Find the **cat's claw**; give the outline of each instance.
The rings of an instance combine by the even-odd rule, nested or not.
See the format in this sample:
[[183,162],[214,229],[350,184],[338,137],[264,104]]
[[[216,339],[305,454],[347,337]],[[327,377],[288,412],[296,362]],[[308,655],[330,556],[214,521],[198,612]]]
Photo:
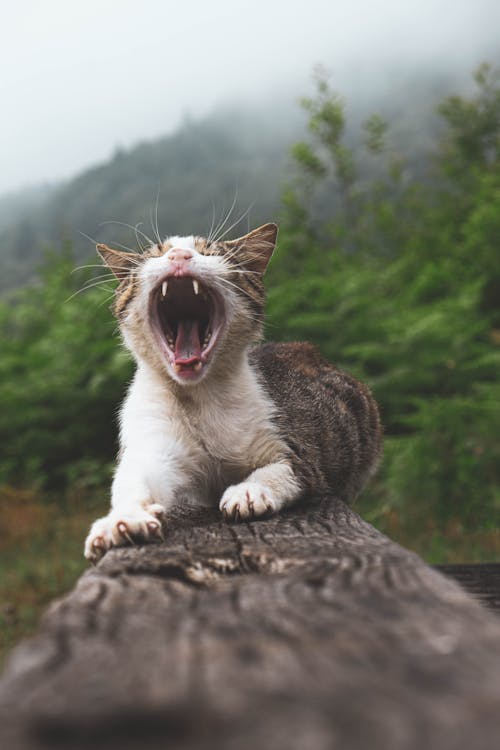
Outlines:
[[93,540],[92,544],[92,548],[97,551],[100,550],[104,553],[106,549],[105,543],[103,537],[98,536]]
[[219,507],[226,521],[227,520],[237,522],[272,514],[279,510],[279,505],[268,487],[255,482],[243,482],[243,483],[229,487],[225,492],[220,502]]
[[130,544],[164,541],[162,522],[164,515],[163,507],[155,503],[145,508],[138,507],[123,513],[113,510],[106,516],[95,521],[90,530],[85,543],[84,554],[87,559],[95,564],[110,548]]

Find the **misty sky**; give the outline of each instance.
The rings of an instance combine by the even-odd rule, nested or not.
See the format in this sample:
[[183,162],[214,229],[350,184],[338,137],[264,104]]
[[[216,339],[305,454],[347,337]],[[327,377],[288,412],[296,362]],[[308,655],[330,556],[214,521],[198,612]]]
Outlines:
[[[0,121],[0,194],[30,184],[68,177],[86,166],[109,157],[115,148],[162,135],[174,129],[186,115],[203,115],[219,104],[234,101],[254,101],[287,90],[291,97],[310,91],[310,73],[315,64],[324,63],[343,83],[343,93],[376,74],[387,78],[410,65],[434,69],[458,67],[465,71],[500,50],[500,0],[249,0],[113,0],[22,0],[14,4],[1,3],[0,83],[2,114]],[[269,118],[281,115],[270,107]]]

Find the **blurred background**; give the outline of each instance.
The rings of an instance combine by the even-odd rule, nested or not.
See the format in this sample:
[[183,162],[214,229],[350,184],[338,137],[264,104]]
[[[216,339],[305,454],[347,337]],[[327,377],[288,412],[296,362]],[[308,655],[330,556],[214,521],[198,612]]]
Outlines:
[[213,0],[207,4],[146,0],[25,3],[2,9],[0,169],[0,652],[32,629],[45,603],[71,586],[85,566],[81,550],[89,522],[106,511],[116,443],[116,413],[134,368],[120,344],[109,308],[114,286],[101,280],[94,249],[95,240],[138,250],[159,226],[160,234],[207,233],[212,224],[226,219],[232,238],[270,220],[280,223],[279,244],[268,274],[268,338],[313,340],[331,360],[369,382],[381,407],[386,434],[385,458],[379,474],[357,502],[357,510],[380,529],[433,562],[500,560],[499,432],[500,296],[500,6],[497,0],[310,0],[291,4],[281,0]]

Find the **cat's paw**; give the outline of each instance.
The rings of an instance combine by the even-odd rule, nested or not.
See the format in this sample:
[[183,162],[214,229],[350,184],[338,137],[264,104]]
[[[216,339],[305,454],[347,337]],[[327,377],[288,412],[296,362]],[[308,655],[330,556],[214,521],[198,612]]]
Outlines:
[[225,519],[233,521],[246,520],[260,516],[273,514],[279,510],[279,504],[269,488],[257,482],[244,482],[237,485],[233,485],[226,490],[220,502],[219,508],[222,512]]
[[95,521],[92,526],[85,542],[84,556],[95,564],[110,548],[130,544],[156,542],[163,540],[162,522],[165,512],[163,507],[158,504],[152,504],[143,508],[139,506],[124,512],[113,510],[106,516]]

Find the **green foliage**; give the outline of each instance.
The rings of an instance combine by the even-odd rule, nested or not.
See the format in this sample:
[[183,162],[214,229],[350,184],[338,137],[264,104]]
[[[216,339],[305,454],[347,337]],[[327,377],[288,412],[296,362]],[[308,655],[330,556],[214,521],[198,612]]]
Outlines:
[[113,322],[102,291],[95,289],[71,296],[91,278],[88,273],[70,275],[75,263],[68,251],[48,257],[41,274],[41,283],[20,291],[8,301],[0,302],[0,330],[3,343],[0,364],[0,438],[2,446],[0,481],[31,485],[56,486],[70,482],[97,484],[109,473],[109,464],[115,451],[115,412],[131,370],[130,362],[118,345]]
[[[377,178],[368,182],[350,166],[356,161],[343,140],[344,126],[341,101],[320,77],[316,99],[306,101],[314,141],[301,147],[298,157],[307,152],[309,162],[320,159],[323,170],[314,172],[315,186],[303,158],[295,158],[300,173],[294,189],[289,187],[284,210],[286,231],[272,271],[269,312],[271,334],[281,331],[285,338],[306,338],[316,342],[327,356],[370,382],[380,403],[387,434],[386,455],[376,498],[380,506],[391,507],[420,524],[430,515],[444,525],[456,517],[471,528],[485,528],[500,523],[500,453],[498,437],[500,428],[498,373],[500,369],[500,267],[497,259],[500,234],[500,91],[496,72],[483,65],[475,76],[477,91],[471,98],[449,97],[440,108],[446,127],[436,148],[428,176],[416,180],[402,157],[385,145],[391,133],[378,115],[364,124],[365,144],[370,153],[385,158]],[[320,229],[314,226],[314,190],[321,192],[323,176],[331,171],[342,186],[347,199],[337,203],[329,221]],[[300,275],[287,253],[293,244],[308,241],[300,250],[304,273]],[[303,179],[309,180],[307,197]]]
[[458,96],[449,96],[439,108],[447,123],[448,129],[443,145],[441,165],[447,174],[465,179],[467,170],[473,169],[472,180],[482,170],[494,170],[498,166],[500,154],[500,144],[498,135],[500,128],[500,70],[496,70],[487,64],[482,64],[473,76],[477,87],[477,95],[467,100]]
[[364,144],[368,151],[374,154],[379,154],[385,149],[385,139],[388,128],[387,124],[379,114],[373,114],[364,122],[365,139]]

